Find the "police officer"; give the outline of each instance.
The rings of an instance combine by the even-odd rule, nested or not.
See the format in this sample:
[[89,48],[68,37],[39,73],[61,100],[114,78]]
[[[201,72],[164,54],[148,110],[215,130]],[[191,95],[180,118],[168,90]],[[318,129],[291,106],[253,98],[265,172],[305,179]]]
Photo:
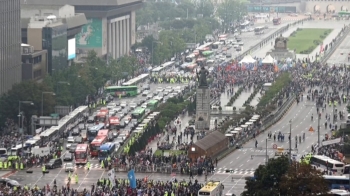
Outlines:
[[45,164],[44,166],[43,164],[42,169],[43,177],[45,175],[46,169]]
[[87,169],[90,170],[90,162],[88,160],[87,165]]

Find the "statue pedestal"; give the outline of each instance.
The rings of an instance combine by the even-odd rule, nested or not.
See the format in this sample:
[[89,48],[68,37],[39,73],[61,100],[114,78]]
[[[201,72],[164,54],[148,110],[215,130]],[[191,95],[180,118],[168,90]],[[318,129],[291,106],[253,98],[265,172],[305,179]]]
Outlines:
[[296,57],[296,53],[295,55],[294,51],[286,49],[274,49],[270,51],[265,55],[270,55],[276,60],[281,60],[285,59],[290,58],[294,60]]
[[196,130],[209,130],[210,126],[210,91],[208,87],[209,86],[200,86],[197,88],[196,95],[196,113],[195,126]]

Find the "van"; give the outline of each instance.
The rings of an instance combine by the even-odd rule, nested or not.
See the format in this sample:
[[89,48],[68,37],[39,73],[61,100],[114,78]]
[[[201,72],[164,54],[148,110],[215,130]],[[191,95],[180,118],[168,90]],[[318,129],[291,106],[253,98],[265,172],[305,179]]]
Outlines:
[[62,167],[63,163],[63,161],[59,158],[55,159],[52,159],[45,165],[47,169],[52,169]]

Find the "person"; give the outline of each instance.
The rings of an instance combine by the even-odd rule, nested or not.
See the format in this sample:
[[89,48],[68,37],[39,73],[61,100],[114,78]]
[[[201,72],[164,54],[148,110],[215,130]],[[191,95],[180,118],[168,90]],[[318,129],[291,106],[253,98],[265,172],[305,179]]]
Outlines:
[[44,164],[42,167],[42,171],[44,177],[45,176],[46,168]]
[[313,113],[311,116],[311,121],[313,121]]
[[258,142],[256,139],[255,144],[255,148],[257,148]]

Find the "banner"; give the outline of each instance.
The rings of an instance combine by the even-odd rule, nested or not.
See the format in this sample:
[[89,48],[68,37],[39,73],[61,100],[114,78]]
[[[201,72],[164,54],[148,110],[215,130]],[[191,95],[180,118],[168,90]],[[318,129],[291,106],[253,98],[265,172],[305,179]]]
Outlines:
[[112,170],[109,170],[107,174],[109,179],[113,186],[117,185],[115,183],[115,173],[114,169],[110,169]]
[[134,170],[133,169],[129,171],[128,174],[128,178],[130,183],[130,187],[132,188],[136,188],[136,180]]

